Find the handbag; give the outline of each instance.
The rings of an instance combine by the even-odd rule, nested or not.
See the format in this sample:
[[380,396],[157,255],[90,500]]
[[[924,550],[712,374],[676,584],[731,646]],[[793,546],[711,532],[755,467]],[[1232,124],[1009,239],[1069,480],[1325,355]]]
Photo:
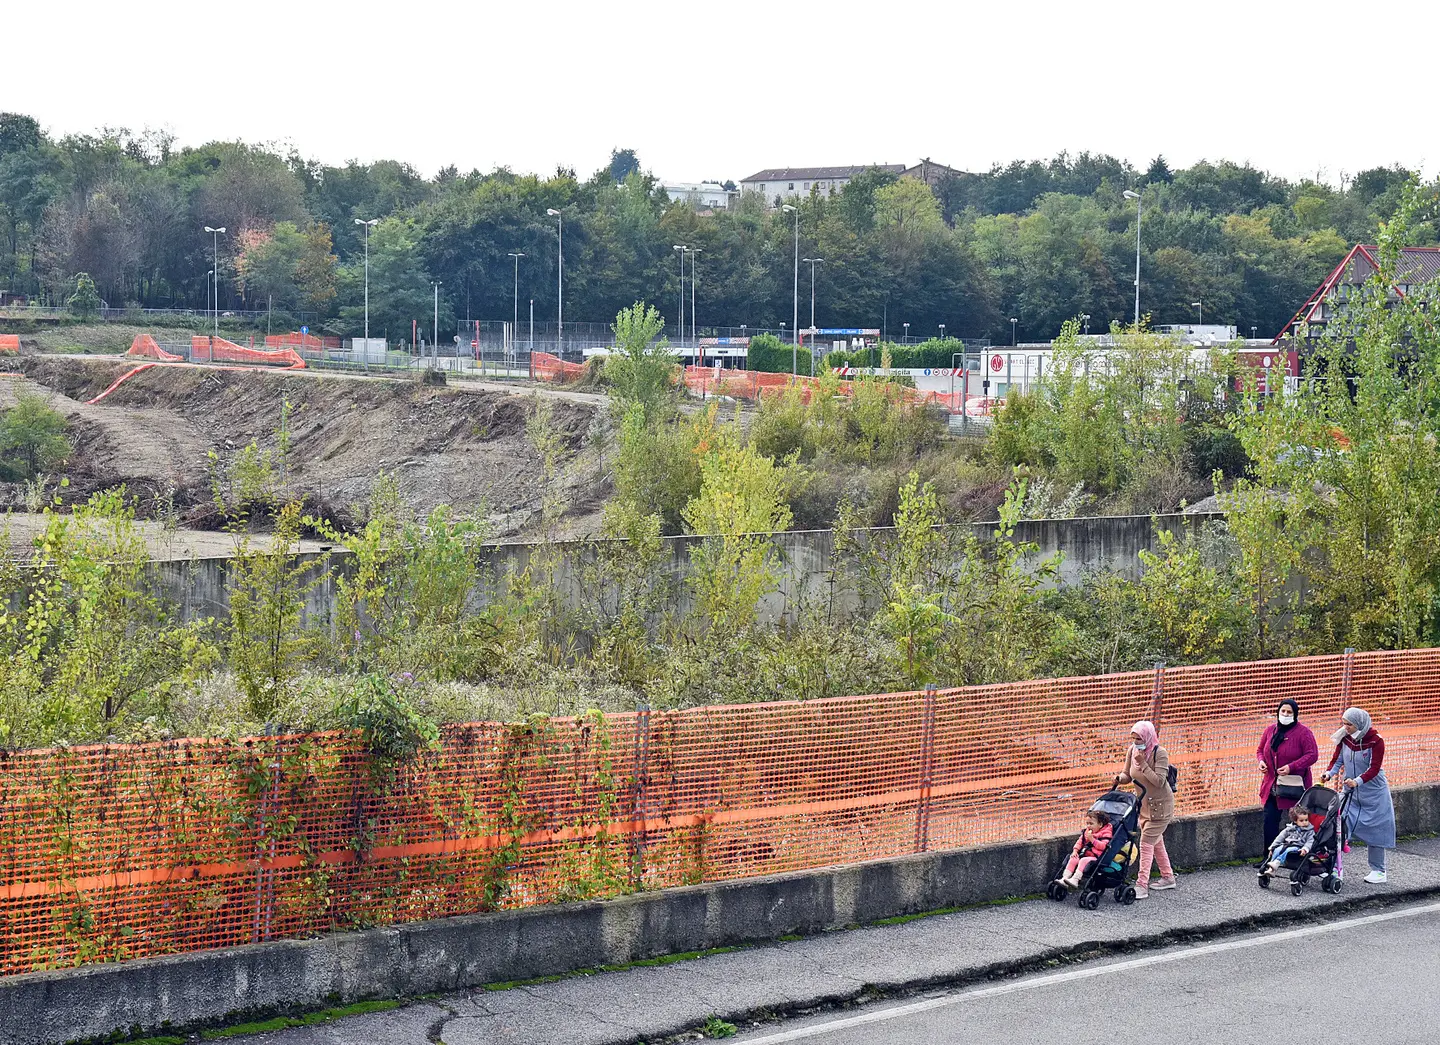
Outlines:
[[1271,796],[1278,800],[1296,801],[1303,796],[1305,789],[1302,776],[1294,774],[1278,775],[1271,789]]

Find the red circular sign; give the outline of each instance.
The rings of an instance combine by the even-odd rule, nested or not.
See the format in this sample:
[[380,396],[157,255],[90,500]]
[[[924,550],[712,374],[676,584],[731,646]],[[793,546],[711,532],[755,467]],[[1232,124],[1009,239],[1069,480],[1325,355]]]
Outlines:
[[1004,368],[1004,362],[1002,356],[997,354],[991,356],[990,365],[992,371],[998,373]]

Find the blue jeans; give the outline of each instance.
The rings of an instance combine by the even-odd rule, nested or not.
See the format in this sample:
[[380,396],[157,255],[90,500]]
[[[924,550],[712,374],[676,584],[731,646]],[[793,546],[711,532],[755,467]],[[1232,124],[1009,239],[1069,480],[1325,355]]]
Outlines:
[[1386,872],[1386,858],[1387,850],[1383,847],[1367,845],[1367,862],[1372,870],[1382,872]]
[[1271,861],[1282,866],[1289,857],[1300,852],[1300,847],[1292,846],[1286,846],[1273,853],[1270,858]]

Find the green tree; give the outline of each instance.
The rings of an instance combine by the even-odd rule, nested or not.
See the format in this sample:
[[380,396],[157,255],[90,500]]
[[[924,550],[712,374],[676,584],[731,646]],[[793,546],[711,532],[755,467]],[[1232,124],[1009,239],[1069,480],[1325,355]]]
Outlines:
[[668,415],[674,411],[676,361],[670,352],[668,339],[660,336],[665,322],[656,309],[637,301],[633,306],[618,312],[613,328],[615,343],[614,353],[606,360],[604,372],[613,389],[617,411],[623,416],[633,406],[640,407],[647,425]]
[[101,307],[101,300],[94,281],[88,273],[82,272],[75,277],[75,289],[67,301],[67,307],[72,314],[82,318],[92,318],[98,314]]
[[0,478],[15,480],[29,479],[49,470],[65,459],[72,449],[66,435],[66,420],[41,395],[21,391],[12,407],[0,413]]

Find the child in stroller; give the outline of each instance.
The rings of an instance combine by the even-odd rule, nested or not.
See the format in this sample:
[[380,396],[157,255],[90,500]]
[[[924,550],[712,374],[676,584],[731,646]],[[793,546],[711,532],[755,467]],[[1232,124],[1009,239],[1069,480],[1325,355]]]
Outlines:
[[1062,874],[1057,880],[1068,888],[1078,888],[1082,878],[1103,854],[1114,832],[1108,814],[1092,809],[1086,812],[1082,831],[1072,850],[1072,854]]
[[[1129,869],[1137,854],[1138,820],[1142,794],[1112,789],[1093,803],[1089,813],[1102,814],[1111,833],[1100,850],[1088,863],[1084,858],[1090,853],[1083,833],[1077,850],[1072,850],[1063,866],[1047,888],[1047,897],[1058,902],[1066,899],[1071,888],[1079,889],[1078,904],[1088,910],[1097,909],[1102,892],[1112,888],[1115,901],[1127,905],[1135,902],[1135,890],[1126,880]],[[1093,832],[1091,842],[1098,842],[1098,832]]]
[[1315,828],[1304,808],[1297,804],[1289,810],[1291,823],[1277,836],[1268,853],[1265,865],[1271,875],[1278,873],[1291,858],[1308,856],[1315,838]]
[[[1269,888],[1272,878],[1288,871],[1292,895],[1299,896],[1311,878],[1320,878],[1322,890],[1328,893],[1338,893],[1342,889],[1344,838],[1343,813],[1344,801],[1339,794],[1327,787],[1316,785],[1307,790],[1292,809],[1292,821],[1303,817],[1315,833],[1307,851],[1293,846],[1273,849],[1259,869],[1258,882],[1261,888]],[[1288,827],[1282,838],[1292,830]]]

